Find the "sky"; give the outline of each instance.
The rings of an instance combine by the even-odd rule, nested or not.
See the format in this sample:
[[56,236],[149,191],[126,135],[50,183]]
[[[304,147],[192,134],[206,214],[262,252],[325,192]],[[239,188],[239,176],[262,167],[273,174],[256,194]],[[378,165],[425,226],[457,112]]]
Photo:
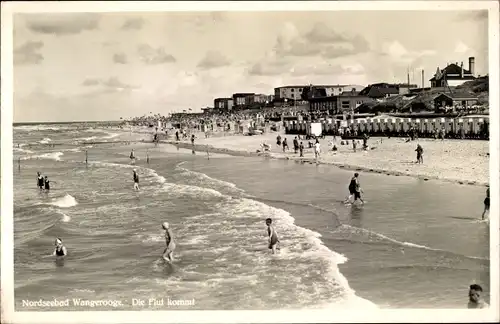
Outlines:
[[378,82],[407,82],[407,70],[410,70],[411,83],[421,86],[421,70],[425,70],[425,87],[438,67],[444,68],[447,63],[463,62],[468,69],[468,57],[475,56],[476,74],[488,74],[488,24],[486,11],[360,11],[284,12],[219,12],[187,12],[15,14],[13,24],[14,77],[14,122],[106,120],[118,120],[153,113],[167,114],[184,110],[200,111],[202,107],[213,106],[213,98],[228,97],[237,92],[274,93],[274,87],[301,84],[350,84],[365,85]]

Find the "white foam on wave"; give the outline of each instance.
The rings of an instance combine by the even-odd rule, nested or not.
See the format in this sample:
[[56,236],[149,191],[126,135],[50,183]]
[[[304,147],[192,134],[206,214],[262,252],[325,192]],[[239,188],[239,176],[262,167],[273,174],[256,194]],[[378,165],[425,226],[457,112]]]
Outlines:
[[[107,167],[115,167],[120,168],[131,169],[131,170],[135,169],[138,171],[142,171],[148,176],[154,179],[157,183],[162,184],[166,182],[166,179],[162,176],[158,175],[156,171],[153,169],[147,168],[145,167],[128,164],[123,164],[107,162],[95,161],[96,162],[91,162],[91,164],[99,165]],[[138,172],[139,174],[140,176],[140,172]]]
[[48,131],[50,130],[54,131],[58,131],[66,129],[71,129],[71,127],[59,125],[60,126],[52,125],[23,125],[21,126],[14,126],[13,128],[14,130],[27,131]]
[[69,222],[71,219],[71,217],[59,210],[55,210],[56,213],[62,216],[61,221],[64,222]]
[[39,155],[32,155],[20,158],[22,159],[20,160],[24,160],[43,159],[51,159],[57,161],[61,161],[61,156],[65,154],[62,152],[50,152],[48,153],[47,153]]
[[[324,295],[325,289],[330,291],[332,287],[339,287],[343,293],[339,298],[335,297],[335,301],[326,305],[316,305],[311,308],[331,307],[348,304],[353,308],[360,305],[368,305],[373,308],[378,308],[375,304],[356,295],[354,290],[350,287],[348,281],[340,272],[338,265],[347,262],[347,258],[343,255],[331,250],[322,243],[320,233],[295,225],[295,219],[285,210],[273,207],[252,199],[244,198],[238,198],[229,203],[225,202],[219,203],[218,209],[222,215],[227,215],[224,221],[220,221],[215,224],[209,219],[197,219],[192,226],[199,226],[205,230],[209,227],[218,227],[213,229],[223,233],[227,236],[237,238],[244,234],[245,239],[235,246],[237,253],[253,261],[253,272],[268,271],[269,257],[295,262],[301,260],[298,265],[304,266],[310,264],[311,260],[323,260],[325,267],[321,276],[325,279],[324,283],[313,284],[314,288],[314,295],[320,296]],[[262,243],[262,238],[265,230],[264,221],[267,217],[272,218],[280,240],[280,253],[274,256],[270,256],[262,251],[259,247]],[[243,224],[241,219],[247,218],[251,223],[253,218],[258,221],[252,225]],[[309,292],[303,295],[298,291],[302,295],[299,299],[306,298],[311,303],[311,293]],[[197,234],[195,229],[189,229],[190,233]],[[316,271],[312,267],[305,271]],[[238,277],[242,272],[238,271]]]
[[39,141],[40,144],[47,144],[52,141],[51,140],[50,138],[49,138],[45,138]]
[[85,137],[77,138],[72,141],[75,143],[82,142],[91,141],[98,138],[96,137],[98,136],[93,136],[89,137]]
[[54,199],[51,203],[48,204],[62,208],[67,208],[72,207],[77,205],[78,203],[74,197],[68,194],[67,194],[63,197],[58,198]]
[[35,152],[33,151],[21,148],[15,147],[13,149],[18,152],[27,154],[31,154]]
[[213,178],[203,173],[195,171],[190,170],[183,167],[180,165],[182,165],[187,161],[185,161],[178,164],[177,164],[175,168],[187,174],[188,175],[192,176],[201,180],[205,180],[214,183],[212,184],[220,185],[226,187],[228,187],[239,192],[244,192],[244,190],[237,187],[236,184],[229,182]]
[[115,138],[116,137],[120,135],[120,133],[112,133],[104,130],[98,129],[88,129],[85,131],[92,132],[104,133],[108,135],[100,136],[95,136],[76,138],[72,141],[76,143],[81,142],[85,142],[98,140],[97,141],[103,140],[104,141]]
[[213,189],[196,186],[181,184],[165,183],[159,191],[160,192],[168,193],[171,196],[181,197],[188,196],[194,196],[198,198],[202,198],[221,197],[231,198],[231,197],[224,195],[220,192]]
[[71,149],[67,149],[63,151],[72,152],[81,152],[81,149],[79,148],[73,148]]
[[121,134],[119,133],[115,133],[105,132],[109,134],[108,135],[101,138],[106,139],[112,139],[119,136]]
[[[399,241],[379,233],[374,232],[367,229],[351,226],[346,224],[342,224],[334,231],[341,231],[346,229],[350,232],[355,233],[359,233],[366,236],[375,238],[393,243],[397,245],[427,250],[430,251],[455,253],[441,249],[434,248],[427,246],[418,244],[404,241]],[[473,256],[466,256],[464,257],[475,259],[484,260],[488,260],[488,258],[485,258]]]

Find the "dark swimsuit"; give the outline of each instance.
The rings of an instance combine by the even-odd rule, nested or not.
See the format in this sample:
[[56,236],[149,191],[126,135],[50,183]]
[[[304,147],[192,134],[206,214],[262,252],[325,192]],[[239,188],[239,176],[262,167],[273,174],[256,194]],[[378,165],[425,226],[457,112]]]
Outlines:
[[44,178],[42,177],[38,177],[38,185],[40,188],[41,190],[44,186]]
[[50,182],[51,181],[47,180],[45,182],[45,190],[50,190]]
[[487,196],[484,200],[484,204],[486,208],[489,208],[490,206],[490,201],[489,192],[489,188],[487,191]]
[[172,242],[172,239],[168,231],[167,231],[165,235],[167,248],[172,253],[175,248],[175,242]]
[[352,178],[348,188],[349,189],[349,193],[353,195],[356,193],[356,179],[354,178]]
[[134,181],[135,183],[139,183],[139,178],[137,174],[134,174]]
[[[271,241],[269,245],[269,249],[272,249],[272,246],[277,244],[279,241],[277,236],[275,232],[273,232],[273,235],[271,237]],[[268,235],[271,235],[271,230],[272,229],[268,228]]]
[[62,247],[59,249],[56,248],[56,256],[63,256],[65,255]]
[[361,198],[360,192],[357,190],[358,184],[357,186],[357,182],[355,178],[353,178],[350,183],[349,187],[349,191],[351,195],[354,195],[354,200]]

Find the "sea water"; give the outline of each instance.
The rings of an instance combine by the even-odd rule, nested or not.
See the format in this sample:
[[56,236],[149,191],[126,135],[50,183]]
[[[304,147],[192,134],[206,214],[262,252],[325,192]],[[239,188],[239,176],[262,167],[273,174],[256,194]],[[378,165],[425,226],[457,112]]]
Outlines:
[[[489,264],[488,225],[477,221],[482,209],[483,188],[397,177],[362,174],[361,179],[367,201],[365,206],[347,206],[343,204],[351,173],[328,166],[304,165],[286,161],[216,155],[197,154],[165,144],[123,143],[131,136],[127,132],[70,125],[16,126],[14,133],[14,165],[15,297],[17,310],[58,310],[50,307],[23,305],[23,300],[72,300],[65,310],[83,310],[73,300],[119,300],[121,304],[99,306],[98,310],[119,309],[134,310],[133,300],[154,298],[160,300],[195,301],[181,305],[149,304],[146,309],[269,309],[411,307],[465,307],[468,284],[475,282],[482,284],[488,300]],[[166,243],[160,224],[169,221],[176,241],[175,261],[171,266],[160,259]],[[267,247],[265,220],[271,217],[280,238],[280,252],[273,257]],[[55,262],[52,256],[55,237],[61,238],[69,253],[63,262]],[[37,170],[52,180],[50,193],[40,192],[36,187]],[[133,191],[132,169],[140,175],[140,191]],[[138,158],[134,166],[130,163],[129,154],[133,148]],[[106,143],[91,145],[89,141]]]

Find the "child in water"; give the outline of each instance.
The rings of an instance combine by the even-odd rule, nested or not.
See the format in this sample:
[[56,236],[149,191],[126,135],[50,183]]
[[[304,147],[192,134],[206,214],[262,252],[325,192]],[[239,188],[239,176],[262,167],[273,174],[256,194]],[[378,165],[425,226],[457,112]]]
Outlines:
[[172,262],[174,261],[173,257],[173,253],[175,249],[175,244],[173,236],[169,226],[169,222],[164,222],[161,227],[165,230],[166,248],[163,253],[163,258],[165,261]]
[[55,243],[55,249],[53,253],[54,256],[58,256],[58,257],[67,255],[67,251],[65,245],[64,247],[62,241],[60,238],[56,238]]
[[272,254],[276,254],[277,246],[277,245],[279,241],[276,231],[272,225],[272,220],[271,218],[267,218],[266,221],[267,228],[268,240],[269,243],[268,248],[272,250]]

